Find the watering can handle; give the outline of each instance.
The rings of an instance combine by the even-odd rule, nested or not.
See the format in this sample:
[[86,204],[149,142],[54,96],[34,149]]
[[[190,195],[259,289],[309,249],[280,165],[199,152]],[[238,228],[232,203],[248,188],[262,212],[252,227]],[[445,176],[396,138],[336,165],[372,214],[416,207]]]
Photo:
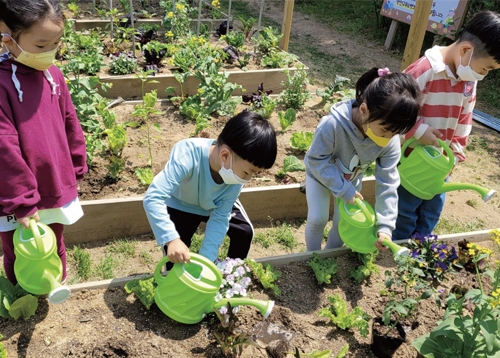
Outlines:
[[35,242],[35,246],[41,251],[43,250],[43,241],[40,232],[39,227],[36,221],[36,220],[31,218],[29,221],[29,226],[31,231],[32,231]]
[[416,141],[416,139],[415,137],[411,137],[410,139],[405,141],[401,149],[401,154],[400,161],[402,164],[407,157],[406,155],[405,157],[405,152],[408,146],[415,141]]
[[370,218],[372,216],[370,212],[368,210],[366,206],[362,200],[360,198],[356,197],[355,196],[354,200],[357,205],[366,217],[366,218]]
[[440,139],[437,138],[437,140],[442,148],[444,149],[447,155],[449,162],[449,170],[447,171],[451,172],[455,163],[455,157],[452,150],[451,149],[445,142]]
[[154,274],[155,281],[158,283],[163,279],[167,277],[165,276],[163,276],[161,272],[162,267],[168,262],[169,262],[169,260],[168,256],[164,256],[158,263],[155,269]]

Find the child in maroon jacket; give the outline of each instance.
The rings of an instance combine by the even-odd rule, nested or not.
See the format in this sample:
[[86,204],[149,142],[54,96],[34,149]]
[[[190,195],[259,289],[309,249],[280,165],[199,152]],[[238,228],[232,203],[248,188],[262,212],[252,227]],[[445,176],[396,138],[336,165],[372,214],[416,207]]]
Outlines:
[[30,218],[49,224],[56,236],[58,252],[63,264],[63,283],[66,277],[66,251],[63,238],[63,226],[76,222],[83,214],[78,198],[78,186],[87,170],[85,140],[64,77],[58,68],[52,65],[64,27],[64,19],[58,0],[0,0],[0,29],[3,52],[0,57],[0,234],[4,256],[4,267],[8,279],[15,284],[13,238],[14,231],[20,224],[28,229]]

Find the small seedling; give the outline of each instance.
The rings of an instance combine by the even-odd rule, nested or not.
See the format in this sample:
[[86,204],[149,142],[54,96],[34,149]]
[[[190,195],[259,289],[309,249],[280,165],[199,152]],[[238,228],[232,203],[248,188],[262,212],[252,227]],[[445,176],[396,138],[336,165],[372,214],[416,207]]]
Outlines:
[[111,245],[107,247],[107,252],[121,254],[125,255],[127,257],[133,257],[135,254],[136,241],[130,241],[126,239],[123,240],[118,240],[116,241]]

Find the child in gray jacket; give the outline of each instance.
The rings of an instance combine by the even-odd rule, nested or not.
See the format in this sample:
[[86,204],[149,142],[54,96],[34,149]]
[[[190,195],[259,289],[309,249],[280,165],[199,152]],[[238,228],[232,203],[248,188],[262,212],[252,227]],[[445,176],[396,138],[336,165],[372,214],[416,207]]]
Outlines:
[[[353,204],[356,197],[363,199],[360,193],[362,177],[370,164],[375,161],[377,230],[378,236],[377,248],[382,249],[381,240],[391,238],[391,234],[394,229],[397,216],[397,188],[399,184],[399,175],[397,169],[400,157],[400,142],[398,134],[405,134],[415,125],[419,107],[419,86],[411,76],[401,73],[390,73],[388,69],[373,68],[360,77],[356,84],[356,99],[336,103],[331,108],[330,114],[322,118],[315,132],[313,143],[305,156],[306,172],[306,195],[308,206],[308,214],[305,232],[307,251],[320,250],[325,226],[328,220],[331,194]],[[327,249],[343,246],[338,230],[339,217],[337,206],[334,202],[333,224],[325,248]]]

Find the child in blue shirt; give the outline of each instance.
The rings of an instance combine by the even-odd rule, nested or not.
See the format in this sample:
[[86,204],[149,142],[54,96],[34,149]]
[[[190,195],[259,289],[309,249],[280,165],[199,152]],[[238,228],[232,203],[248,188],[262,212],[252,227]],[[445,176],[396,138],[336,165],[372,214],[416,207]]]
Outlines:
[[146,214],[158,244],[162,246],[171,263],[186,262],[190,261],[189,248],[192,237],[201,222],[206,222],[205,236],[199,253],[214,262],[217,257],[219,248],[226,233],[230,239],[228,258],[247,258],[253,237],[253,227],[240,202],[237,200],[243,186],[253,175],[274,165],[277,154],[277,144],[275,130],[269,122],[254,112],[242,112],[229,120],[216,140],[203,138],[189,138],[176,143],[172,149],[169,159],[164,169],[156,175],[144,198],[144,206]]

